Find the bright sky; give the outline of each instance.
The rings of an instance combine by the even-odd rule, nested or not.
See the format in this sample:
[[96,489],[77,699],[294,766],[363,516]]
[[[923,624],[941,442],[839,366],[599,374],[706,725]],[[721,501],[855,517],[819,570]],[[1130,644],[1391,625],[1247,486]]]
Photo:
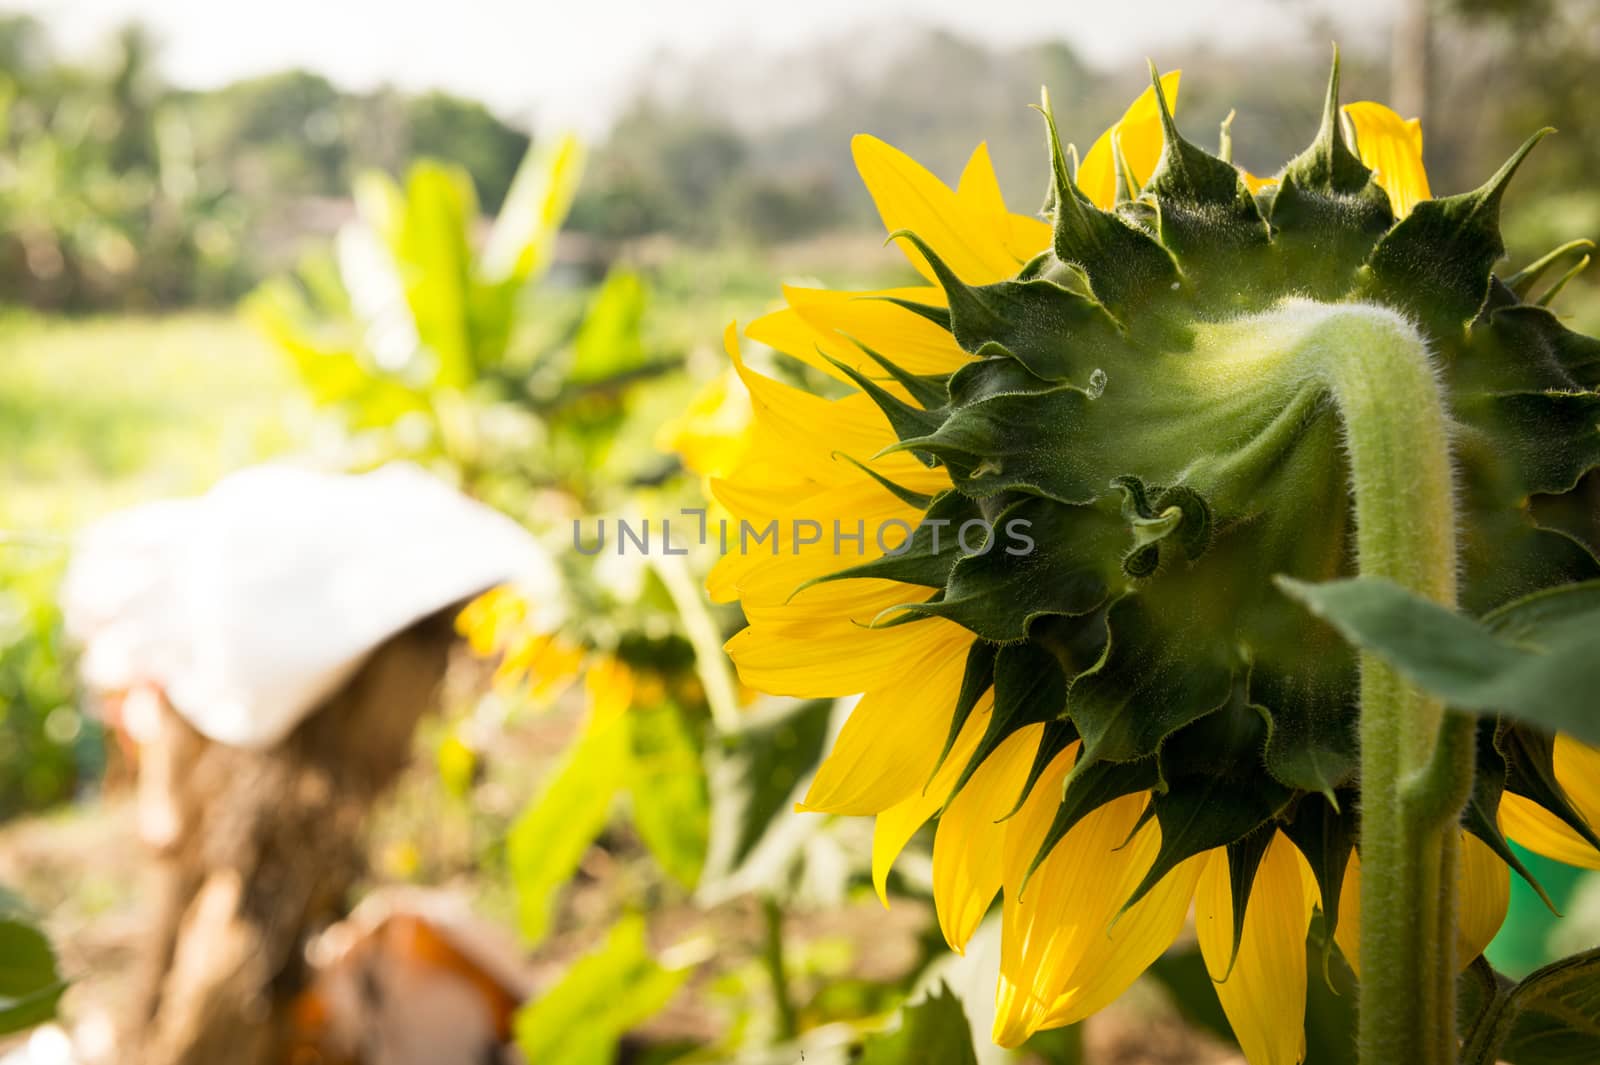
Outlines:
[[162,69],[180,85],[203,87],[294,65],[317,69],[348,88],[368,88],[387,81],[408,88],[440,87],[485,100],[507,115],[585,128],[602,127],[626,96],[630,78],[649,57],[664,49],[691,55],[739,41],[779,50],[837,34],[866,19],[879,26],[902,14],[1005,45],[1052,36],[1065,38],[1092,61],[1129,59],[1221,32],[1242,49],[1267,42],[1279,20],[1323,16],[1348,42],[1382,33],[1388,0],[1145,0],[1141,3],[1074,0],[778,0],[449,0],[427,3],[422,0],[0,0],[0,10],[29,11],[43,17],[61,48],[85,54],[121,22],[135,17],[154,27],[164,42]]

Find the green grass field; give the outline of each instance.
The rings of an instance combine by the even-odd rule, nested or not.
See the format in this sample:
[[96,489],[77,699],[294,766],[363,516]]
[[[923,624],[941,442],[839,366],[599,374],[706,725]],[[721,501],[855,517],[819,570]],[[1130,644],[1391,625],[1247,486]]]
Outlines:
[[191,313],[171,316],[50,319],[19,315],[0,319],[0,525],[17,540],[49,539],[120,505],[147,498],[202,490],[221,473],[296,445],[311,431],[310,413],[280,357],[244,321],[228,313]]

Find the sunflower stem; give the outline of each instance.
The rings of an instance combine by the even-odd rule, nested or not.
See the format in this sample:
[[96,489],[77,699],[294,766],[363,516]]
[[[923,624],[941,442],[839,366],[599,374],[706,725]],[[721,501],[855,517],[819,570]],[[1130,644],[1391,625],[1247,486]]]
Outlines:
[[[1361,658],[1361,841],[1359,1059],[1363,1065],[1451,1065],[1456,1061],[1454,940],[1458,817],[1472,783],[1472,720],[1452,715],[1375,657],[1364,654]],[[1424,342],[1406,322],[1384,311],[1331,309],[1306,335],[1300,350],[1337,401],[1343,420],[1354,502],[1358,568],[1363,576],[1385,578],[1450,608],[1455,606],[1457,553],[1448,410]]]
[[764,943],[763,960],[772,987],[778,1039],[782,1042],[792,1041],[798,1034],[798,1019],[789,988],[783,933],[784,914],[781,904],[773,895],[763,895],[761,902],[764,926]]

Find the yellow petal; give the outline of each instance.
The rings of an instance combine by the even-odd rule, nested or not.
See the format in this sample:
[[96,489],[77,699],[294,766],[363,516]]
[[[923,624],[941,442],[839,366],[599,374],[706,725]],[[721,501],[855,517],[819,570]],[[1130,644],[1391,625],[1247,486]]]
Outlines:
[[1035,756],[1045,726],[1035,723],[1010,734],[988,756],[942,814],[935,839],[933,858],[934,899],[939,923],[951,948],[960,953],[982,920],[1002,883],[1001,863],[1006,829],[999,821],[1013,811]]
[[932,306],[943,306],[947,303],[942,291],[921,286],[860,293],[786,287],[785,294],[798,317],[811,328],[829,354],[875,378],[885,377],[883,369],[861,353],[859,344],[875,350],[909,372],[919,374],[951,373],[972,360],[950,333],[923,316],[879,297],[889,297]]
[[[1134,907],[1120,912],[1151,864],[1159,846],[1159,829],[1152,819],[1130,838],[1148,799],[1144,793],[1116,799],[1088,814],[1056,845],[1020,894],[1008,884],[1004,901],[1001,969],[993,1037],[1001,1046],[1017,1046],[1038,1030],[1074,1023],[1115,999],[1171,944],[1181,929],[1205,857],[1183,862]],[[1021,812],[1008,823],[1007,866],[1012,875],[1041,842],[1058,799],[1064,758],[1057,759],[1049,779],[1040,781]]]
[[[1150,86],[1132,103],[1122,117],[1096,140],[1082,160],[1077,175],[1077,185],[1096,206],[1108,211],[1115,203],[1117,179],[1112,142],[1116,138],[1129,165],[1140,182],[1147,181],[1159,162],[1165,144],[1154,86]],[[1173,71],[1161,76],[1160,82],[1169,106],[1176,112],[1181,71]]]
[[[1499,820],[1503,831],[1529,850],[1564,863],[1586,868],[1600,869],[1600,854],[1581,836],[1553,814],[1531,800],[1508,792],[1502,798]],[[1592,827],[1600,826],[1600,750],[1559,732],[1554,742],[1553,767],[1557,780],[1573,808]]]
[[1001,229],[1008,252],[1021,262],[1026,262],[1050,245],[1052,236],[1051,226],[1036,217],[1011,213],[1005,205],[986,143],[980,143],[969,159],[958,184],[957,195],[976,212]]
[[1335,942],[1352,970],[1359,980],[1360,970],[1360,858],[1358,852],[1352,851],[1349,858],[1341,884]]
[[1317,896],[1312,873],[1297,848],[1282,833],[1276,832],[1256,872],[1248,900],[1237,955],[1233,957],[1233,905],[1226,849],[1213,850],[1199,883],[1195,903],[1196,927],[1201,950],[1230,1024],[1249,1065],[1297,1065],[1305,1055],[1306,935]]
[[1554,741],[1553,766],[1558,781],[1572,804],[1591,826],[1600,825],[1600,750],[1564,733],[1558,733]]
[[1002,214],[1006,212],[1006,207],[986,142],[980,142],[969,158],[957,184],[957,195],[964,204],[981,213],[990,214]]
[[874,823],[872,866],[874,887],[884,906],[888,907],[887,878],[894,862],[909,841],[924,824],[944,806],[961,773],[976,750],[992,711],[992,691],[981,697],[956,738],[944,762],[929,784],[878,815]]
[[1459,907],[1456,942],[1457,962],[1463,968],[1483,952],[1503,924],[1509,904],[1510,869],[1489,847],[1474,835],[1462,832],[1459,853]]
[[903,680],[891,686],[867,692],[853,709],[827,757],[822,762],[801,806],[803,810],[848,815],[879,814],[926,786],[948,731],[964,672],[964,650],[946,645],[934,648],[918,659],[903,661]]
[[1569,865],[1600,870],[1600,853],[1558,818],[1531,800],[1508,792],[1502,796],[1499,812],[1499,822],[1503,832],[1530,851]]
[[748,337],[789,355],[847,383],[850,379],[830,359],[883,382],[904,398],[905,394],[896,383],[887,379],[883,368],[864,353],[863,347],[872,349],[913,374],[949,373],[972,360],[946,329],[889,300],[897,299],[941,308],[946,303],[943,292],[923,286],[867,291],[840,291],[784,286],[789,306],[755,320],[747,329]]
[[[852,139],[852,152],[859,172],[888,231],[911,230],[921,237],[962,280],[970,284],[988,284],[1013,276],[1021,263],[1008,251],[1004,234],[991,227],[950,189],[909,156],[873,136],[862,134]],[[918,251],[901,241],[911,263],[930,281],[936,281],[936,275]]]
[[929,619],[881,629],[849,629],[848,625],[810,631],[747,628],[734,636],[726,645],[744,683],[763,692],[805,698],[842,696],[897,684],[905,679],[908,662],[919,661],[940,649],[964,648],[971,642],[971,632],[943,619]]
[[[1509,869],[1487,846],[1470,833],[1462,831],[1458,880],[1459,888],[1456,943],[1457,963],[1463,969],[1485,949],[1503,923],[1509,902]],[[1359,979],[1360,909],[1361,862],[1358,852],[1352,852],[1342,883],[1335,941],[1353,971]]]
[[1358,153],[1362,163],[1374,172],[1376,181],[1387,192],[1396,218],[1404,218],[1419,202],[1432,198],[1422,159],[1422,134],[1419,119],[1405,120],[1385,105],[1367,100],[1345,105],[1343,110],[1354,136]]
[[605,724],[621,716],[633,702],[637,681],[634,672],[620,660],[608,655],[603,655],[589,665],[585,673],[584,686],[589,705],[589,722],[591,726]]
[[1240,175],[1250,192],[1255,193],[1269,186],[1279,184],[1280,180],[1277,176],[1259,177],[1246,170],[1239,169]]
[[687,468],[703,477],[725,477],[740,465],[751,446],[753,414],[749,394],[732,367],[705,383],[682,413],[661,425],[654,438],[658,450],[677,453]]

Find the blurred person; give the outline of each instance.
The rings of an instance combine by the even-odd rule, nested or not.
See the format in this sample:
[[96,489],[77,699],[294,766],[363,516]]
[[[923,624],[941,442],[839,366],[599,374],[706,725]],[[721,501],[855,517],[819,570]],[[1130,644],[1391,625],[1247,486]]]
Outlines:
[[[395,464],[361,476],[337,476],[283,466],[256,467],[231,475],[199,498],[156,502],[113,515],[83,534],[62,592],[68,632],[83,645],[81,672],[138,764],[137,829],[153,854],[155,896],[138,1002],[127,1022],[120,1059],[154,1065],[270,1065],[291,1060],[297,1001],[314,980],[304,952],[312,936],[342,917],[347,896],[363,871],[363,829],[370,806],[407,764],[416,722],[432,704],[447,662],[455,613],[473,595],[510,580],[526,585],[534,601],[555,603],[555,568],[534,539],[517,524],[409,465]],[[357,1057],[359,1065],[404,1065],[403,1059]],[[462,1065],[489,1061],[475,1043]],[[503,1004],[485,1008],[498,1035]],[[296,1055],[301,1065],[334,1057]],[[392,945],[372,956],[399,958]]]

